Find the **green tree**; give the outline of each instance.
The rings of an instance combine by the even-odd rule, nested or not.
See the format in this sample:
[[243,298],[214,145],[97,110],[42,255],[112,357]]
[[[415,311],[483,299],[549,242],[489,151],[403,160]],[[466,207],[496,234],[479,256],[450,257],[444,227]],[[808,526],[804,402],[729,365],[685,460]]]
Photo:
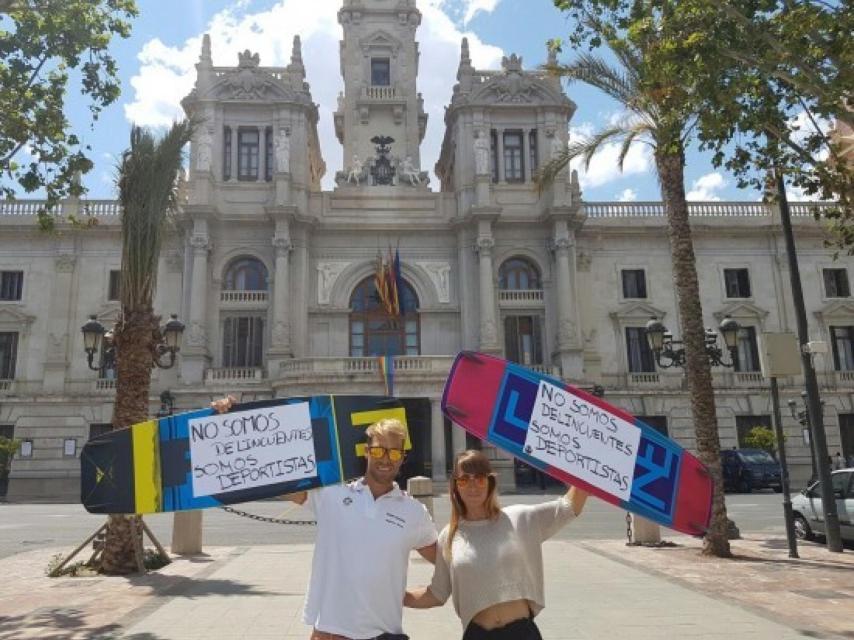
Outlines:
[[44,188],[47,198],[46,208],[38,215],[41,227],[51,228],[53,220],[49,212],[64,197],[83,193],[76,176],[91,170],[90,150],[71,129],[65,110],[66,93],[71,89],[72,77],[79,78],[80,91],[90,98],[89,110],[93,119],[97,119],[101,110],[114,102],[121,95],[116,62],[108,48],[114,34],[126,39],[130,33],[130,19],[138,14],[134,0],[0,0],[0,10],[5,16],[0,31],[0,182],[0,197],[12,199],[18,187],[28,193]]
[[10,470],[11,462],[14,456],[20,448],[21,440],[7,438],[3,436],[0,436],[0,480],[1,480],[8,476]]
[[[550,70],[571,81],[579,81],[599,89],[622,105],[626,113],[622,121],[587,138],[572,142],[564,153],[543,167],[538,177],[540,184],[549,184],[571,159],[581,156],[587,165],[600,146],[611,141],[621,142],[620,168],[633,142],[643,142],[651,146],[668,224],[674,279],[686,359],[685,373],[691,400],[698,456],[711,472],[715,488],[711,523],[704,540],[703,554],[726,557],[731,555],[727,534],[727,517],[722,481],[718,431],[710,363],[705,350],[703,316],[684,182],[685,152],[696,123],[699,104],[697,79],[703,77],[711,60],[705,53],[713,51],[716,34],[723,28],[713,11],[683,11],[675,0],[620,2],[613,0],[554,0],[555,6],[568,12],[575,24],[568,41],[575,47],[607,45],[617,64],[589,52],[579,52],[574,63],[549,65]],[[555,39],[551,45],[559,51],[562,43]]]
[[[122,211],[121,225],[122,253],[120,297],[121,313],[114,331],[117,377],[116,393],[112,423],[115,429],[148,420],[151,372],[157,354],[156,347],[160,342],[160,318],[154,314],[153,306],[161,244],[171,213],[177,209],[178,178],[183,158],[183,148],[190,141],[193,125],[188,121],[177,122],[160,140],[147,130],[136,126],[132,127],[129,149],[122,156],[117,183]],[[134,537],[140,533],[135,516],[110,515],[101,569],[107,573],[127,573],[135,570]]]
[[739,177],[740,185],[764,189],[766,177],[771,171],[781,171],[789,182],[809,195],[836,202],[837,206],[824,212],[838,247],[852,252],[854,243],[854,164],[844,158],[843,143],[827,133],[831,122],[849,131],[854,130],[854,112],[851,102],[854,79],[854,4],[817,1],[766,0],[753,3],[720,3],[721,18],[734,25],[718,43],[721,57],[729,61],[718,73],[708,74],[702,92],[705,103],[700,112],[699,135],[705,147],[715,150],[715,164],[725,166]]
[[766,451],[776,459],[777,453],[777,440],[774,432],[771,428],[759,425],[751,428],[744,437],[743,443],[746,448],[751,448],[760,449]]

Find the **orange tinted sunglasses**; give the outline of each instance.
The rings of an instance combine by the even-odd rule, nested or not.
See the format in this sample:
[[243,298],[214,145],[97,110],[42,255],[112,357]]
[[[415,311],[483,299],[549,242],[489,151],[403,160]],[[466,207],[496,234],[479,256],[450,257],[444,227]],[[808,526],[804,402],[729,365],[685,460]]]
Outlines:
[[490,478],[494,477],[494,474],[487,474],[479,473],[477,474],[469,474],[455,475],[454,480],[458,487],[464,488],[472,481],[476,486],[481,487],[486,486]]

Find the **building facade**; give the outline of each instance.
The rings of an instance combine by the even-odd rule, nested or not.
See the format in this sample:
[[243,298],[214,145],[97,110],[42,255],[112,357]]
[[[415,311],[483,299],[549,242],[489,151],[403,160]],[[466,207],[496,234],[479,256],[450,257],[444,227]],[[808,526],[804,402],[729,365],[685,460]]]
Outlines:
[[[340,50],[343,87],[333,121],[344,159],[333,191],[322,191],[320,181],[326,171],[317,136],[318,109],[312,100],[297,37],[288,67],[266,67],[249,51],[238,54],[235,67],[213,67],[210,38],[204,38],[194,90],[182,102],[187,113],[203,121],[193,140],[180,212],[162,250],[155,309],[165,316],[177,312],[187,325],[177,366],[153,371],[151,412],[162,411],[160,393],[169,390],[176,411],[200,407],[230,391],[246,400],[323,393],[383,393],[384,383],[377,355],[394,354],[395,394],[406,400],[415,448],[408,471],[444,480],[454,454],[472,443],[440,413],[441,391],[455,353],[464,348],[495,353],[584,387],[602,385],[607,400],[643,418],[689,448],[694,445],[690,403],[682,370],[658,366],[647,344],[643,327],[654,316],[679,333],[665,214],[660,203],[585,202],[576,177],[567,171],[543,194],[532,183],[536,169],[564,147],[575,106],[556,81],[509,55],[498,71],[475,70],[463,40],[456,84],[444,117],[445,136],[432,187],[421,165],[420,145],[428,122],[417,86],[420,59],[416,33],[422,17],[413,0],[345,0],[338,16],[344,32]],[[76,499],[79,491],[79,452],[84,442],[109,427],[115,382],[109,363],[86,364],[80,327],[91,313],[107,326],[117,318],[121,254],[119,205],[115,202],[68,200],[61,213],[90,216],[99,223],[82,231],[63,223],[55,236],[39,232],[34,221],[40,202],[1,202],[0,213],[0,434],[23,439],[24,447],[11,466],[8,499]],[[758,202],[711,202],[690,204],[704,314],[711,328],[730,315],[741,325],[736,368],[714,372],[721,446],[739,446],[750,427],[771,424],[770,393],[759,367],[764,333],[796,330],[784,241],[778,210]],[[812,338],[829,344],[828,354],[817,358],[830,451],[854,456],[854,308],[850,287],[851,257],[833,259],[811,203],[791,206]],[[397,250],[403,277],[400,318],[389,318],[378,301],[374,279],[378,255]],[[810,477],[811,455],[798,420],[784,411],[783,422],[794,487]],[[505,485],[527,479],[510,461],[493,451]],[[780,379],[782,401],[800,400],[801,378]]]

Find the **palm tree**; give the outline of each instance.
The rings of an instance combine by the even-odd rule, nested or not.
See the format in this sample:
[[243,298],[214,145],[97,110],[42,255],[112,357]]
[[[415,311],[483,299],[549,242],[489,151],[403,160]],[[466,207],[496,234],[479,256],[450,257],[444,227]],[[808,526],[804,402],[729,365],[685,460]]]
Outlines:
[[628,113],[620,122],[584,139],[572,141],[565,151],[543,167],[537,178],[540,188],[552,183],[572,159],[580,157],[588,168],[593,155],[606,143],[616,141],[622,143],[618,159],[620,170],[633,143],[642,142],[651,146],[668,222],[672,261],[686,359],[685,373],[691,398],[698,456],[712,473],[715,488],[711,524],[704,541],[703,554],[721,557],[731,556],[727,534],[727,516],[721,475],[720,450],[710,363],[705,351],[703,316],[684,183],[685,146],[694,122],[689,91],[679,86],[677,78],[667,79],[666,74],[650,72],[650,62],[644,59],[644,52],[626,41],[609,38],[608,43],[618,62],[615,66],[593,54],[581,52],[575,62],[565,65],[554,62],[546,66],[548,70],[572,81],[579,81],[601,90],[621,104]]
[[[189,142],[193,126],[188,120],[175,123],[163,137],[158,139],[148,130],[134,125],[131,130],[130,148],[124,152],[118,170],[117,186],[121,205],[122,256],[120,296],[121,312],[114,331],[117,371],[116,395],[112,423],[114,428],[122,428],[148,419],[151,370],[157,354],[156,347],[160,342],[160,318],[154,314],[153,305],[161,245],[167,221],[177,204],[177,179],[183,158],[183,148]],[[128,573],[136,569],[134,548],[141,534],[137,516],[110,515],[108,524],[105,547],[102,555],[101,570],[106,573]]]

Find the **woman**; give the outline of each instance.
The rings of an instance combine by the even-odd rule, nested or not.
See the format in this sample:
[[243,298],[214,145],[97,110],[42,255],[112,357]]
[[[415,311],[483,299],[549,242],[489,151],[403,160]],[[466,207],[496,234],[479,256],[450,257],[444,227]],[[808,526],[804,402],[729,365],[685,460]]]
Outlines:
[[574,487],[558,500],[536,505],[514,505],[501,510],[497,498],[496,477],[486,456],[479,451],[469,450],[458,455],[455,462],[450,495],[452,505],[450,523],[441,531],[434,575],[430,586],[407,592],[404,602],[407,607],[426,608],[441,606],[452,594],[455,609],[461,620],[464,630],[463,640],[543,640],[533,619],[544,607],[543,566],[541,544],[581,512],[588,495],[586,491]]

